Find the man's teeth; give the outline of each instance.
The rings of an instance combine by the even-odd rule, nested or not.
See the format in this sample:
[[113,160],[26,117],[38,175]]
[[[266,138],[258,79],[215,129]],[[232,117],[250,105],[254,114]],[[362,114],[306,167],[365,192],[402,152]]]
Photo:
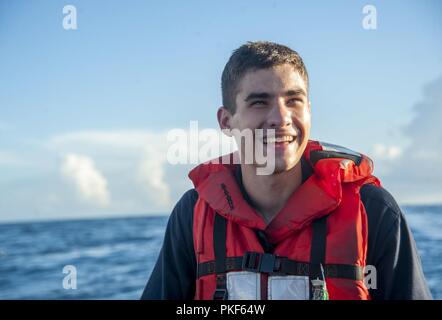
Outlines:
[[294,138],[293,136],[282,136],[284,137],[270,138],[264,138],[264,143],[274,143],[287,142],[291,142],[295,139]]

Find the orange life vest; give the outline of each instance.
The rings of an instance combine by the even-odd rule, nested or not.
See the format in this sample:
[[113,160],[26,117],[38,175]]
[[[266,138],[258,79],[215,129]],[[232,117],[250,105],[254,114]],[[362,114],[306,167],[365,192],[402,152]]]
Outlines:
[[[198,268],[197,275],[195,299],[327,299],[370,299],[369,292],[363,280],[367,246],[367,216],[359,192],[362,185],[370,183],[380,186],[380,181],[372,175],[373,162],[365,155],[337,146],[310,140],[303,155],[313,169],[313,173],[291,196],[285,206],[269,224],[252,208],[244,198],[234,176],[235,165],[209,162],[198,166],[188,173],[199,195],[194,208],[193,238]],[[257,232],[263,232],[274,248],[272,252],[265,252],[258,238]]]

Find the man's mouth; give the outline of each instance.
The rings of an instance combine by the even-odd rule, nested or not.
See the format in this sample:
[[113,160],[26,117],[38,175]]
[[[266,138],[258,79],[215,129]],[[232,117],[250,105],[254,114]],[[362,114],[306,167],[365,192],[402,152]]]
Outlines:
[[285,136],[269,137],[264,137],[263,140],[263,144],[289,144],[295,141],[296,139],[296,137],[291,135],[283,135]]

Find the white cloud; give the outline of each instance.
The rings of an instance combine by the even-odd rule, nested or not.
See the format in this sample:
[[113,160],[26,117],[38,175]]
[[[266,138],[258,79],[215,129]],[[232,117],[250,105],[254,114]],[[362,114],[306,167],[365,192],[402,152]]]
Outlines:
[[144,156],[138,167],[138,179],[146,192],[150,194],[153,201],[159,206],[166,207],[171,205],[170,192],[169,184],[165,180],[165,175],[164,156],[155,152],[154,150],[145,149]]
[[388,146],[381,144],[374,144],[372,150],[373,148],[372,153],[375,158],[389,160],[394,160],[401,156],[402,152],[401,148],[398,146]]
[[82,199],[90,203],[96,204],[100,206],[108,206],[110,202],[110,196],[107,187],[107,182],[104,176],[97,169],[92,159],[84,155],[72,154],[67,154],[64,159],[61,170],[63,175],[71,181],[73,182]]
[[442,159],[442,127],[440,124],[442,117],[442,76],[424,87],[422,100],[414,106],[415,117],[402,129],[403,135],[412,142],[396,156],[397,152],[393,149],[381,146],[377,148],[377,154],[382,155],[384,160],[388,159],[389,171],[382,179],[385,184],[393,191],[393,195],[397,194],[399,201],[405,203],[442,203],[442,171],[441,167]]
[[415,117],[413,119],[403,130],[404,135],[408,137],[412,140],[412,145],[410,149],[416,152],[421,151],[425,154],[429,152],[433,155],[435,150],[439,156],[442,152],[442,128],[441,124],[442,114],[442,75],[439,78],[425,86],[423,92],[423,99],[414,106]]
[[113,191],[112,206],[113,210],[118,210],[128,212],[150,212],[169,211],[172,204],[169,185],[165,179],[166,164],[164,156],[167,146],[165,133],[156,133],[145,130],[118,130],[116,131],[88,131],[74,132],[56,136],[50,139],[47,146],[58,153],[74,152],[88,155],[100,161],[101,168],[108,178],[109,186]]
[[[230,144],[224,135],[219,131],[212,129],[212,133],[217,131],[217,137],[208,138],[208,130],[199,130],[200,147],[205,146],[205,150],[214,150],[216,154],[210,156],[198,149],[194,149],[188,145],[189,129],[182,129],[183,134],[187,136],[183,140],[175,141],[168,141],[167,136],[170,131],[156,132],[144,130],[92,131],[72,132],[53,137],[48,141],[47,148],[60,154],[74,153],[87,155],[100,162],[100,168],[106,175],[112,195],[112,209],[130,212],[146,211],[157,212],[169,212],[179,197],[190,185],[187,175],[189,169],[189,165],[176,165],[169,163],[167,157],[168,149],[172,143],[179,143],[179,148],[185,152],[184,159],[193,159],[202,162],[219,155],[219,150],[223,153],[229,149]],[[192,163],[190,166],[194,166],[198,163]]]
[[403,150],[400,146],[394,145],[387,145],[380,143],[372,145],[370,149],[367,154],[374,162],[374,167],[375,169],[374,174],[379,177],[382,177],[389,174],[393,170],[395,170],[395,168],[402,155]]

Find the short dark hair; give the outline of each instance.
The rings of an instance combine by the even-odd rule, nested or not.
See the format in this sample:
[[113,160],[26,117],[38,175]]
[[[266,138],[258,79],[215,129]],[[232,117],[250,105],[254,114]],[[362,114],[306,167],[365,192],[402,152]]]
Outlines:
[[264,41],[248,42],[234,50],[223,71],[221,83],[223,106],[227,108],[233,115],[236,109],[235,100],[237,93],[239,83],[242,78],[248,71],[253,70],[264,69],[283,64],[291,64],[299,73],[305,82],[308,89],[308,74],[301,56],[295,51],[286,46],[271,42]]

